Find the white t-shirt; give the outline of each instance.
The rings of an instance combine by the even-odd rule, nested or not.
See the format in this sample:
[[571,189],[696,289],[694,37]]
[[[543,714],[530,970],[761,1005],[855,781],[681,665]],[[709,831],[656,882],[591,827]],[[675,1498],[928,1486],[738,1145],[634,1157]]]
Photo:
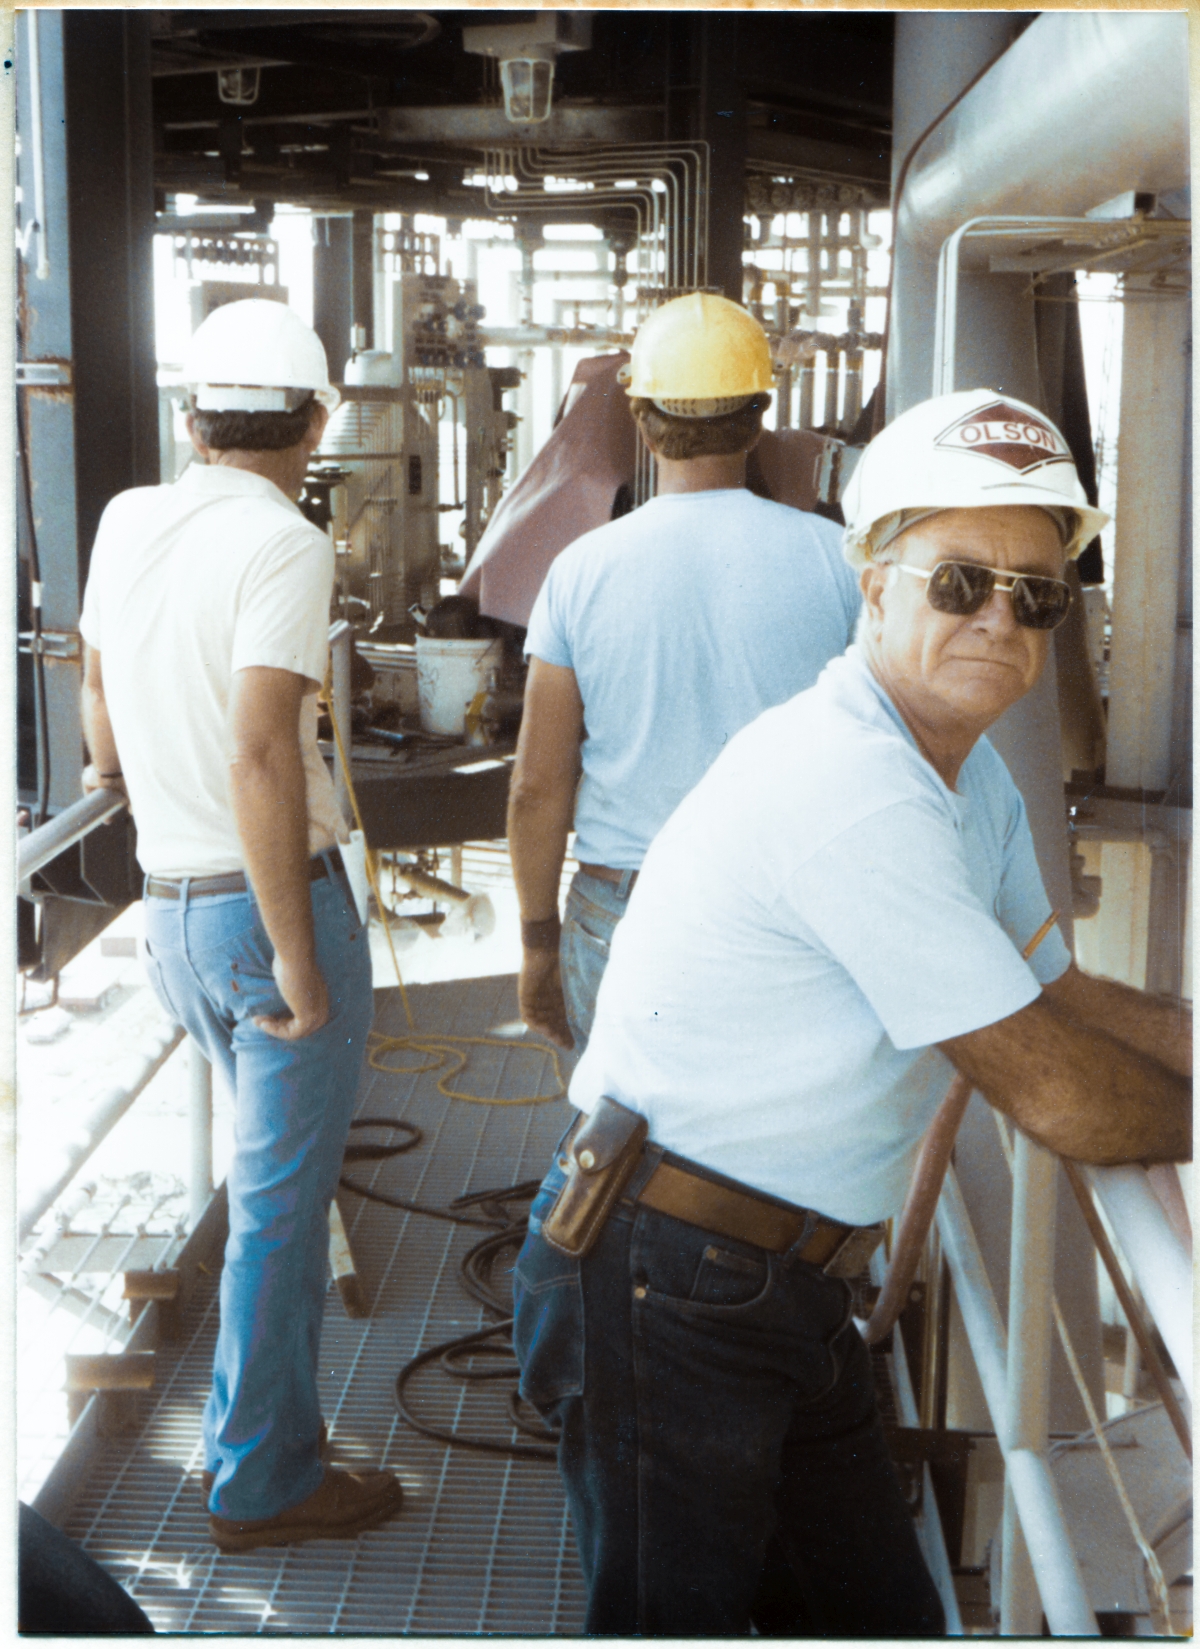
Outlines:
[[525,652],[575,672],[584,706],[583,776],[575,808],[576,858],[621,869],[638,869],[653,836],[735,733],[761,712],[813,684],[827,660],[843,651],[854,633],[860,601],[857,579],[842,557],[840,530],[825,519],[762,499],[741,488],[666,495],[574,541],[554,560],[531,614]]
[[658,834],[614,938],[590,1040],[571,1082],[570,1100],[585,1112],[604,1094],[645,1114],[657,1144],[768,1193],[856,1225],[895,1215],[902,1205],[919,1142],[954,1072],[934,1043],[996,1022],[1032,1002],[1070,963],[1056,927],[1027,964],[1019,954],[1050,913],[1020,795],[989,741],[979,740],[951,792],[920,752],[856,645],[826,668],[815,687],[761,716],[737,736]]
[[[256,665],[286,670],[318,682],[324,678],[334,565],[333,545],[272,482],[254,474],[222,466],[192,465],[175,484],[129,490],[114,497],[103,514],[93,550],[80,627],[87,644],[100,651],[105,695],[138,833],[138,858],[147,873],[174,876],[219,874],[244,868],[228,794],[228,704],[233,672]],[[322,851],[345,834],[328,771],[318,751],[315,695],[307,694],[301,709],[301,742],[306,776],[310,853]]]

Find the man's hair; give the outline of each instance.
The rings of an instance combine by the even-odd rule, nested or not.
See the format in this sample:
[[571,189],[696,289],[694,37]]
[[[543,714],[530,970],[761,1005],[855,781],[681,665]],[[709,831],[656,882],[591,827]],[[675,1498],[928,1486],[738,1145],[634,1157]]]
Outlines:
[[663,457],[672,460],[686,460],[712,456],[724,456],[747,452],[752,448],[761,433],[763,413],[770,403],[770,394],[759,393],[736,411],[712,417],[684,418],[665,413],[648,398],[630,397],[631,410],[647,444]]
[[196,431],[204,445],[214,450],[281,451],[298,444],[307,435],[316,401],[311,394],[300,406],[291,411],[214,411],[191,408]]

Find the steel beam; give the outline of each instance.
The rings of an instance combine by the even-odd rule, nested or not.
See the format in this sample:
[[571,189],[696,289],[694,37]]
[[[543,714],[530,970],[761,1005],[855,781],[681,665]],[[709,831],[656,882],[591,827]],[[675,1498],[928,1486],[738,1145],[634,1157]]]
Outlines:
[[508,121],[501,106],[459,105],[440,107],[395,107],[378,110],[380,132],[385,141],[395,143],[447,144],[465,147],[530,144],[546,149],[577,143],[653,142],[663,137],[663,111],[653,106],[607,107],[593,104],[577,105],[557,100],[548,121],[537,125],[518,125]]

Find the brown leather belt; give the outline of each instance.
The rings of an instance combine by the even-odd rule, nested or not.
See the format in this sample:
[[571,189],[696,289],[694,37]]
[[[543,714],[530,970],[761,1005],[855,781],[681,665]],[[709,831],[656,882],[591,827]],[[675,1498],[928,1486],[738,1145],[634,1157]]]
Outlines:
[[639,1204],[730,1239],[747,1242],[777,1254],[792,1250],[815,1219],[815,1226],[795,1257],[828,1271],[836,1265],[836,1275],[855,1276],[863,1269],[883,1235],[883,1224],[864,1227],[848,1226],[805,1209],[781,1206],[745,1190],[739,1190],[692,1173],[665,1161],[659,1164],[634,1200]]
[[[241,871],[221,875],[187,878],[189,898],[246,892],[249,886],[246,876]],[[182,896],[184,879],[149,876],[146,881],[145,891],[148,896],[176,900]],[[328,876],[329,872],[325,858],[319,855],[309,860],[310,880],[314,882]]]
[[629,875],[629,887],[631,891],[641,872],[637,871],[628,872],[603,865],[590,864],[579,862],[579,869],[590,876],[607,883],[616,885],[620,883],[623,877]]

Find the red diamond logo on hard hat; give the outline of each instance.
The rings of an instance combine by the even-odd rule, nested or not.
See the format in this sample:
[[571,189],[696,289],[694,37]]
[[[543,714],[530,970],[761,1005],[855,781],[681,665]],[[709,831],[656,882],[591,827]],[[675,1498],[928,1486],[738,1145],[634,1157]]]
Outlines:
[[973,453],[989,458],[1023,473],[1053,462],[1071,461],[1070,451],[1057,429],[1029,410],[998,400],[961,417],[936,437],[935,445],[944,450]]

